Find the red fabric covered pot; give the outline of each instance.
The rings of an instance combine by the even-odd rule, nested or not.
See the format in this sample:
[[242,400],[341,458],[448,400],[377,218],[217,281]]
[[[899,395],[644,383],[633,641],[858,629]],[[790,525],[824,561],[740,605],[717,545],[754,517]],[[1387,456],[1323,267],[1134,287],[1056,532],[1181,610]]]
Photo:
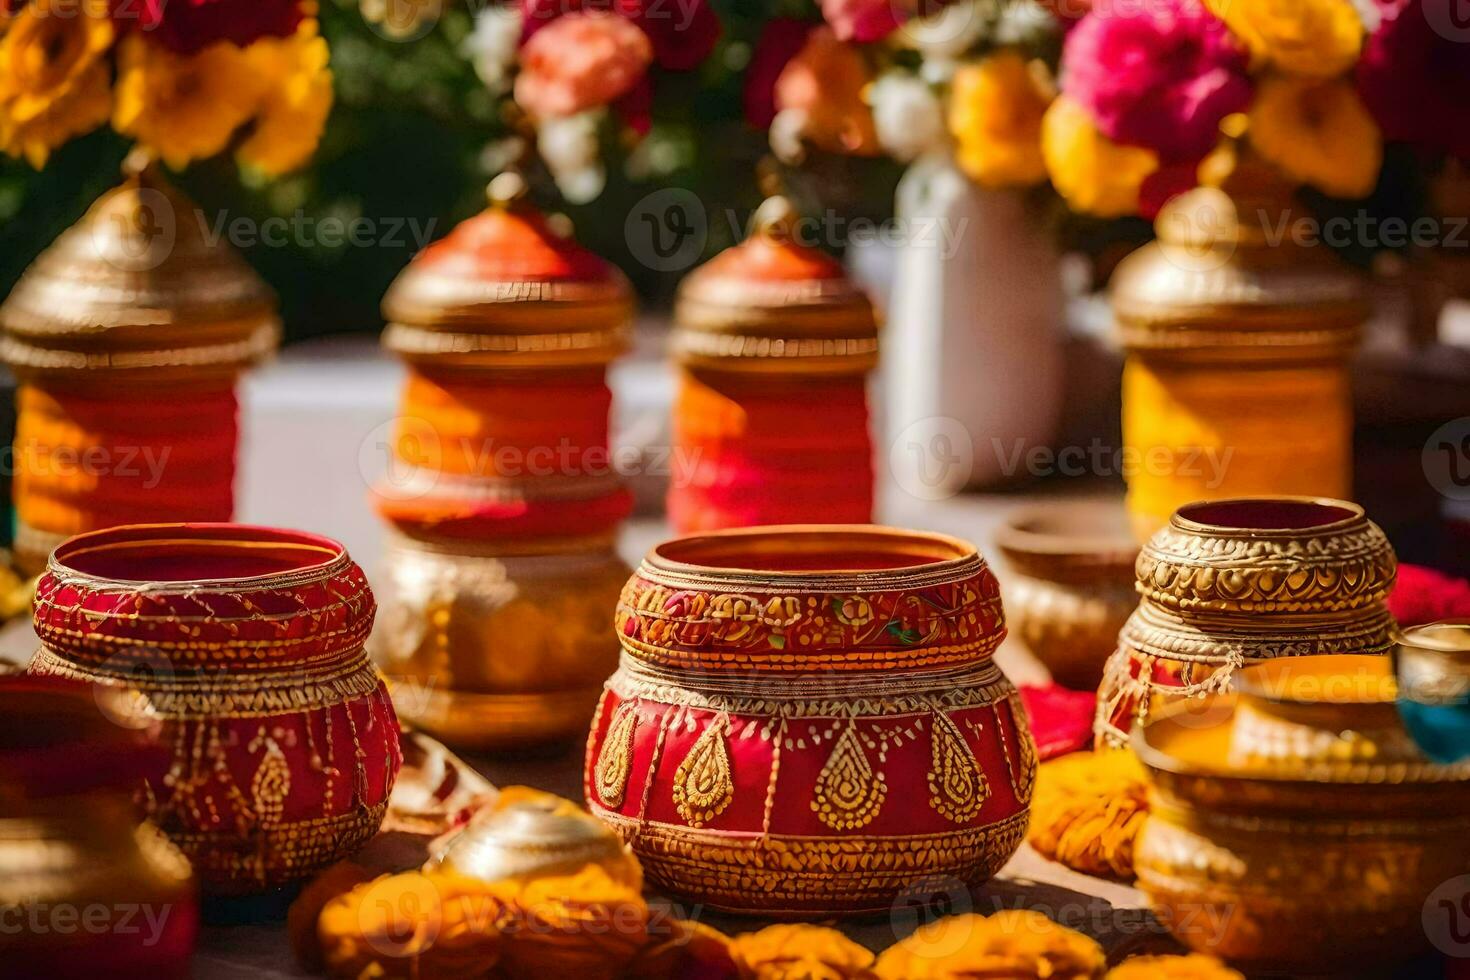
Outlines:
[[1018,848],[1024,835],[1036,770],[1035,748],[1017,691],[990,659],[1006,631],[996,578],[971,545],[941,536],[876,527],[827,525],[730,531],[679,540],[655,548],[629,582],[618,605],[617,628],[624,649],[619,670],[609,681],[589,740],[584,787],[590,808],[631,843],[651,881],[667,891],[714,908],[761,915],[812,916],[884,910],[905,891],[942,881],[978,885],[993,875]]
[[38,585],[33,624],[42,642],[29,671],[138,689],[159,720],[171,758],[149,773],[145,787],[152,818],[192,860],[204,889],[217,894],[245,894],[304,877],[354,852],[378,830],[401,759],[395,711],[363,648],[376,608],[364,574],[336,541],[306,533],[228,524],[180,524],[121,527],[78,536],[58,547]]

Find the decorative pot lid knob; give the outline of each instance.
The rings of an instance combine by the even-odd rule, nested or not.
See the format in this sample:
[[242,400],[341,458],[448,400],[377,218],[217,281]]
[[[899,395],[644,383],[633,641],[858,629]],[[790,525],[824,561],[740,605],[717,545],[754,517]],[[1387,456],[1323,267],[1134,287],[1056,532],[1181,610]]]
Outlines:
[[0,309],[0,357],[24,377],[94,377],[97,371],[119,380],[145,380],[217,372],[229,375],[272,352],[279,341],[280,327],[274,293],[226,241],[209,232],[196,204],[164,178],[152,161],[129,156],[122,184],[105,194],[28,267]]
[[605,364],[626,348],[634,303],[630,285],[620,270],[574,241],[526,200],[526,184],[518,173],[508,172],[498,175],[487,188],[490,206],[423,250],[396,278],[383,300],[383,313],[389,324],[383,340],[385,347],[408,359],[443,366],[478,368],[570,367]]
[[800,214],[786,197],[774,194],[756,211],[747,240],[721,253],[686,277],[678,292],[672,348],[676,359],[685,366],[754,373],[846,374],[866,372],[877,364],[877,319],[869,298],[847,277],[839,261],[799,241]]

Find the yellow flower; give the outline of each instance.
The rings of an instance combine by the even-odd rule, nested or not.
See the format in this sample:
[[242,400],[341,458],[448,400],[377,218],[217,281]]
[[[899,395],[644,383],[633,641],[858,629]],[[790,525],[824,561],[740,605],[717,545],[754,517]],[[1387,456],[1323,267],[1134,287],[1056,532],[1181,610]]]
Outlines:
[[835,930],[823,927],[796,924],[770,926],[757,932],[733,937],[730,952],[741,980],[873,980],[873,954]]
[[0,143],[8,154],[25,157],[39,169],[57,146],[104,123],[111,112],[108,69],[102,56],[113,42],[114,31],[105,6],[93,2],[79,3],[74,0],[37,0],[14,16],[0,41]]
[[513,909],[513,917],[507,925],[503,956],[506,974],[517,977],[562,976],[576,980],[616,980],[649,941],[649,909],[638,891],[614,879],[598,865],[589,865],[572,875],[541,878],[526,882],[507,880],[490,885],[493,894]]
[[1244,980],[1243,975],[1225,965],[1215,958],[1199,954],[1191,954],[1180,956],[1135,956],[1107,973],[1105,980]]
[[1102,976],[1106,961],[1102,948],[1090,938],[1059,925],[1040,913],[1027,910],[1004,910],[985,918],[974,913],[944,918],[923,927],[879,956],[875,970],[880,980],[962,980],[973,977],[1004,977],[1008,980],[1093,980]]
[[509,917],[505,903],[481,883],[457,876],[413,872],[379,877],[329,901],[319,915],[317,930],[324,963],[331,977],[412,978],[416,980],[467,980],[484,977],[499,961],[504,941],[500,929]]
[[1118,217],[1136,214],[1139,209],[1139,192],[1144,181],[1160,165],[1157,156],[1147,149],[1116,144],[1102,134],[1081,105],[1063,95],[1058,97],[1047,111],[1042,123],[1042,151],[1052,183],[1074,210],[1102,217]]
[[1206,0],[1206,5],[1241,39],[1258,63],[1270,63],[1284,71],[1319,78],[1336,76],[1351,68],[1359,56],[1364,34],[1363,22],[1351,0]]
[[305,164],[317,147],[333,102],[332,74],[328,66],[329,53],[327,43],[317,32],[315,22],[307,20],[290,39],[261,39],[246,49],[269,85],[250,137],[239,148],[237,157],[242,164],[259,169],[269,175],[279,175]]
[[1374,188],[1382,162],[1382,143],[1380,131],[1350,82],[1344,79],[1324,81],[1279,76],[1263,80],[1249,116],[1248,134],[1254,149],[1289,178],[1312,185],[1329,195],[1352,198],[1367,196]]
[[1133,846],[1149,810],[1144,770],[1132,751],[1120,749],[1067,755],[1041,764],[1038,775],[1027,839],[1041,855],[1080,872],[1126,880],[1133,878]]
[[963,65],[953,77],[948,123],[957,144],[957,163],[967,174],[983,185],[993,187],[1032,185],[1046,179],[1046,168],[1041,149],[1042,121],[1053,95],[1049,83],[1018,53],[1007,49],[980,62]]
[[113,117],[114,128],[155,151],[175,170],[194,160],[222,152],[235,132],[259,109],[267,81],[247,53],[229,42],[218,42],[191,56],[177,55],[137,34],[127,37],[119,47],[119,73]]

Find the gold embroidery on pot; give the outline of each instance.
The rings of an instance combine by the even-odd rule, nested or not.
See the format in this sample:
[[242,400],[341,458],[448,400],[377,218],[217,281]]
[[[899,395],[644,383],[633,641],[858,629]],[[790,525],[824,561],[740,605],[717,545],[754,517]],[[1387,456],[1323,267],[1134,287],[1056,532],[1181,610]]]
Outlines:
[[988,778],[955,723],[944,712],[935,712],[931,720],[931,768],[926,777],[931,794],[930,803],[936,811],[952,822],[965,823],[976,818],[990,794]]
[[[1014,695],[1006,699],[1011,711],[1012,727],[1019,741],[1019,772],[1011,770],[1012,786],[1021,805],[1029,805],[1033,796],[1039,763],[1034,739],[1024,707],[1018,695]],[[1007,755],[1007,763],[1009,768],[1009,756]]]
[[596,763],[596,790],[598,797],[604,805],[615,808],[621,806],[624,800],[630,771],[634,742],[634,736],[638,719],[633,704],[625,703],[620,706],[609,727],[609,731]]
[[872,821],[882,807],[887,791],[884,775],[874,769],[867,759],[854,725],[849,724],[835,742],[833,750],[820,772],[814,788],[811,808],[823,823],[836,830],[859,829]]
[[725,810],[733,799],[734,788],[724,736],[728,720],[722,716],[703,732],[675,772],[673,798],[678,812],[691,826],[698,827],[712,820]]

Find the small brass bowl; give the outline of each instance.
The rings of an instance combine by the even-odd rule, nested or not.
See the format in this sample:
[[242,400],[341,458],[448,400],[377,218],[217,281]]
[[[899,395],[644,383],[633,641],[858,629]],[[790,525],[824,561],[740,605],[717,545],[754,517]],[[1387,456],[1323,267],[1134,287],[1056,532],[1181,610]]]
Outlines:
[[1237,692],[1169,705],[1134,733],[1132,744],[1148,773],[1152,809],[1134,852],[1139,885],[1182,944],[1224,958],[1246,970],[1321,974],[1386,966],[1415,956],[1427,943],[1422,921],[1424,903],[1437,888],[1470,866],[1470,765],[1438,766],[1416,750],[1394,711],[1393,679],[1388,659],[1369,655],[1309,657],[1281,660],[1237,672]]
[[1406,630],[1399,637],[1393,655],[1398,691],[1398,705],[1404,724],[1420,748],[1434,760],[1448,764],[1470,758],[1470,620],[1446,620]]

